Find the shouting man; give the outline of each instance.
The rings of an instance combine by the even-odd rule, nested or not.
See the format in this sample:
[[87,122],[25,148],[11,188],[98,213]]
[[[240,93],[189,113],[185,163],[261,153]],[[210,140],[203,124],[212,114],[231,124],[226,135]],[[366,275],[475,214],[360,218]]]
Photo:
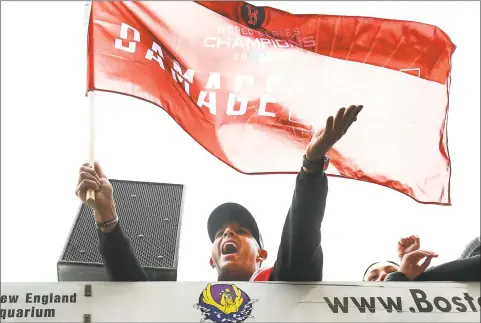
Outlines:
[[[248,210],[236,203],[226,203],[216,208],[211,214],[208,220],[208,232],[212,245],[211,265],[217,272],[219,281],[322,281],[323,258],[320,227],[324,214],[328,188],[326,175],[324,171],[327,167],[328,160],[326,156],[330,148],[342,137],[357,118],[363,106],[351,106],[347,109],[341,108],[334,117],[328,117],[325,128],[316,133],[307,147],[302,167],[297,177],[293,198],[284,226],[277,256],[274,266],[266,270],[261,270],[261,265],[268,257],[267,251],[263,249],[262,239],[256,221]],[[146,281],[147,277],[137,260],[131,248],[129,241],[122,231],[114,203],[112,186],[98,164],[93,167],[85,163],[81,168],[76,194],[85,203],[87,189],[95,190],[95,205],[93,205],[95,220],[99,229],[100,252],[110,279],[114,281]]]

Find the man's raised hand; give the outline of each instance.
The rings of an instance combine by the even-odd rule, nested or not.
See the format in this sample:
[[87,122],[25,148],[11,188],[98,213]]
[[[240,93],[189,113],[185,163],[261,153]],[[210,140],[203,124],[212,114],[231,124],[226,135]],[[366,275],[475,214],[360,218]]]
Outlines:
[[410,236],[402,239],[398,241],[397,249],[397,253],[400,260],[402,261],[403,256],[408,253],[418,250],[420,247],[420,239],[418,236],[412,235]]
[[357,120],[357,116],[364,107],[361,105],[351,105],[348,109],[344,108],[339,109],[335,118],[331,116],[327,119],[325,128],[318,131],[313,137],[306,150],[306,158],[311,161],[321,161],[332,147],[347,131],[353,122]]
[[93,168],[89,163],[84,163],[80,169],[79,177],[76,190],[76,194],[82,202],[86,203],[86,194],[88,189],[92,189],[95,193],[95,202],[93,206],[96,220],[98,223],[110,221],[116,217],[115,207],[113,197],[113,187],[102,170],[98,162],[95,163]]

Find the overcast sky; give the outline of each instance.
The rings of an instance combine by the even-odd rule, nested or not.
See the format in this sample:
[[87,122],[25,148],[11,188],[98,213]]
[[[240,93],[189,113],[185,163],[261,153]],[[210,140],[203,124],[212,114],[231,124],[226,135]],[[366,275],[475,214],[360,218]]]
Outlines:
[[[57,281],[56,266],[80,205],[74,193],[80,165],[88,159],[88,112],[84,93],[86,80],[85,57],[84,2],[1,2],[2,95],[1,100],[1,271],[3,282],[24,281]],[[458,47],[454,55],[449,120],[449,147],[453,165],[451,190],[453,207],[444,207],[418,204],[405,195],[384,187],[344,179],[330,178],[328,203],[322,229],[322,243],[325,255],[324,278],[330,281],[358,281],[368,264],[379,259],[394,259],[397,239],[414,233],[421,237],[423,247],[441,255],[432,264],[437,264],[457,258],[468,241],[479,234],[480,218],[480,145],[479,58],[480,36],[479,2],[304,2],[287,2],[269,2],[269,6],[297,13],[310,13],[369,16],[417,21],[435,25],[444,30]],[[117,95],[99,93],[97,97],[98,117],[97,157],[109,177],[117,179],[177,183],[185,185],[179,269],[179,280],[215,280],[215,274],[208,264],[210,244],[206,231],[206,220],[210,211],[222,202],[233,201],[246,205],[257,219],[270,255],[267,266],[275,260],[282,227],[294,187],[295,175],[250,176],[239,174],[222,163],[197,144],[161,109],[141,101]],[[192,161],[188,167],[179,161]],[[267,2],[253,3],[261,6]]]

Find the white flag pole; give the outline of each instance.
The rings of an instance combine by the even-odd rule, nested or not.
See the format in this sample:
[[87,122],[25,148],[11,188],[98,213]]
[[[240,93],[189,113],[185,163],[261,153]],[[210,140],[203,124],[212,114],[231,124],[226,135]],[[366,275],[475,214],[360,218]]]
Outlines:
[[[94,167],[95,159],[95,127],[96,129],[95,120],[95,92],[91,90],[87,94],[88,99],[89,117],[89,154],[89,162],[92,167]],[[84,26],[86,35],[87,37],[88,31],[89,23],[92,6],[92,1],[85,1],[84,20]],[[88,189],[86,195],[86,203],[93,208],[95,201],[95,193],[93,189]],[[87,42],[84,43],[87,44]]]
[[[95,94],[93,91],[89,91],[88,94],[89,116],[89,135],[90,139],[89,146],[89,162],[92,167],[94,166],[95,158],[95,130],[96,126],[95,125]],[[93,189],[88,189],[86,196],[86,202],[89,206],[93,207],[95,202],[95,193]]]

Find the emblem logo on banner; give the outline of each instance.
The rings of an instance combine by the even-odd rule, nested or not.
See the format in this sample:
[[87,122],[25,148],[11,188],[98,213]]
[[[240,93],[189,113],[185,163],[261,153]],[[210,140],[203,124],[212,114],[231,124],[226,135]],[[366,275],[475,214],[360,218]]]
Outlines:
[[194,307],[200,310],[203,317],[202,321],[209,320],[216,322],[243,323],[247,318],[252,318],[251,313],[253,309],[253,303],[258,300],[253,300],[242,290],[233,284],[216,284],[214,285],[208,284],[199,297],[199,301]]
[[252,29],[256,29],[260,28],[263,24],[265,20],[266,16],[264,8],[260,7],[257,7],[247,3],[244,3],[240,9],[241,16],[246,24]]

